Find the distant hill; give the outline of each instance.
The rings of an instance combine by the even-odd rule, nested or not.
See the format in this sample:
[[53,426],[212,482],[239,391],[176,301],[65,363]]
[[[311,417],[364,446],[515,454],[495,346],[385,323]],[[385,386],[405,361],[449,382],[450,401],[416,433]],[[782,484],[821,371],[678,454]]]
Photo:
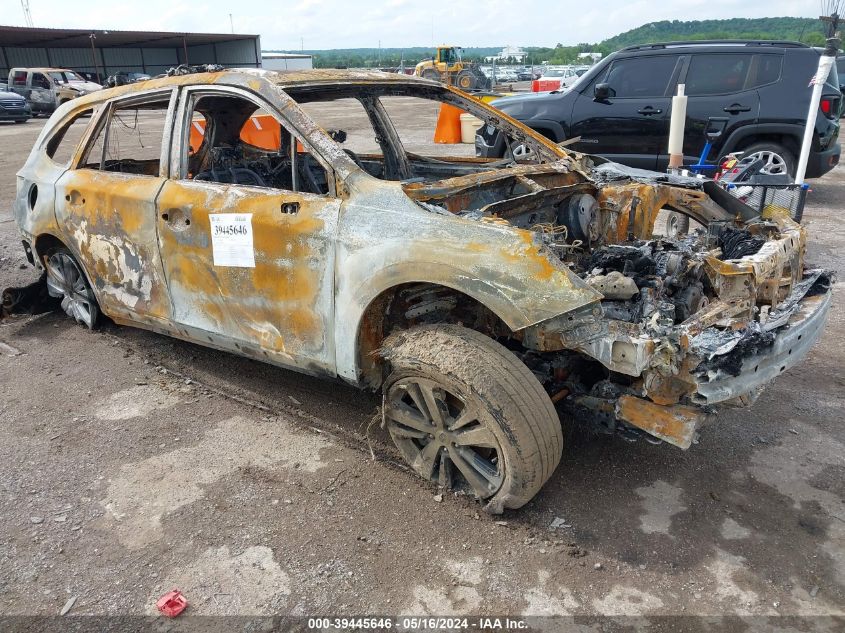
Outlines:
[[[278,52],[304,53],[313,55],[315,67],[329,68],[340,67],[392,67],[397,66],[404,60],[405,66],[412,66],[421,60],[433,56],[435,48],[431,47],[407,47],[405,48],[353,48],[344,49],[271,51]],[[479,60],[486,56],[497,55],[503,47],[466,47],[463,54],[466,59]]]
[[[530,63],[539,63],[545,61],[557,64],[574,62],[579,52],[596,51],[606,55],[623,47],[640,44],[684,40],[723,39],[760,39],[795,40],[818,46],[824,45],[825,39],[824,28],[820,20],[811,18],[775,17],[771,18],[736,18],[717,20],[683,21],[678,20],[653,22],[625,32],[598,43],[581,43],[574,45],[558,44],[555,48],[545,47],[523,46],[530,56],[526,61]],[[412,66],[421,60],[433,56],[433,47],[407,47],[403,48],[359,48],[301,51],[295,50],[275,52],[301,52],[313,54],[315,67],[396,67],[403,59],[406,66]],[[485,57],[498,54],[502,46],[464,48],[464,58],[472,60],[481,60]]]
[[765,39],[801,41],[816,45],[823,45],[825,37],[821,21],[813,18],[776,17],[755,19],[739,18],[716,20],[686,21],[663,21],[646,24],[603,41],[598,45],[610,52],[627,46],[657,42],[684,40],[721,39]]

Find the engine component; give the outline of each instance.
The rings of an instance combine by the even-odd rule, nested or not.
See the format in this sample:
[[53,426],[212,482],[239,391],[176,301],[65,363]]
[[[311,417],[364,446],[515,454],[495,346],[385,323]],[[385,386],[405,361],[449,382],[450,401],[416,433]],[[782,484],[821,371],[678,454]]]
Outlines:
[[588,279],[587,283],[603,294],[606,299],[613,300],[628,300],[638,293],[639,289],[633,279],[624,275],[618,271],[613,271],[606,275],[601,275]]

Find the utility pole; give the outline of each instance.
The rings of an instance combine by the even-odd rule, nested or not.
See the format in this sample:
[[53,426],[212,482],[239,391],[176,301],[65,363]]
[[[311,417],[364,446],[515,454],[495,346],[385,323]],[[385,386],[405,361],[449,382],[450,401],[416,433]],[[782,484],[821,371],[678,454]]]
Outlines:
[[30,4],[29,0],[21,0],[22,9],[23,9],[26,26],[31,28],[35,26],[34,25],[31,14],[30,8]]
[[89,34],[89,38],[91,45],[92,56],[92,60],[97,78],[97,83],[102,84],[99,69],[96,58],[96,53],[94,43],[96,36],[94,32]]
[[232,13],[229,13],[230,23],[231,33],[234,34],[233,17]]

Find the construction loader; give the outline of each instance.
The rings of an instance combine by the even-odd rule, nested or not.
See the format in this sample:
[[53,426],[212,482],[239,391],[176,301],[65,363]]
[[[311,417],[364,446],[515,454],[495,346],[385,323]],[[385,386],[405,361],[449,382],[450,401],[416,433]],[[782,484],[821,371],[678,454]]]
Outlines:
[[478,64],[471,62],[466,62],[461,59],[462,47],[446,46],[437,46],[434,58],[420,62],[416,65],[414,75],[455,86],[465,91],[490,89],[491,81],[481,70]]

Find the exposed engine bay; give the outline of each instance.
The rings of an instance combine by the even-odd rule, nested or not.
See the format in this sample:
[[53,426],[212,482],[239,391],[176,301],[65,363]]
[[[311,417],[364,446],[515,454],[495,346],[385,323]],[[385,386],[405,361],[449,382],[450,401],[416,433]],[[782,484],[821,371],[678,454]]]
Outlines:
[[[602,298],[558,322],[529,328],[508,344],[533,369],[558,407],[580,420],[590,419],[603,432],[618,433],[629,439],[644,435],[650,440],[661,439],[685,448],[695,439],[695,430],[717,403],[747,405],[756,397],[761,369],[755,358],[771,353],[780,332],[798,323],[799,304],[827,294],[832,278],[828,271],[804,269],[805,231],[776,208],[758,217],[735,206],[736,217],[716,219],[709,198],[697,196],[701,181],[675,179],[665,187],[654,180],[664,176],[649,173],[648,187],[661,193],[643,204],[639,173],[614,173],[611,184],[569,183],[569,175],[546,169],[516,167],[514,175],[483,184],[483,178],[457,178],[428,185],[409,184],[405,190],[430,211],[455,214],[481,221],[504,222],[536,233],[550,257],[555,257]],[[677,240],[653,236],[654,221],[661,206],[690,214],[705,226]],[[770,378],[786,368],[787,364],[763,368]],[[746,389],[741,376],[750,370],[753,388]]]

